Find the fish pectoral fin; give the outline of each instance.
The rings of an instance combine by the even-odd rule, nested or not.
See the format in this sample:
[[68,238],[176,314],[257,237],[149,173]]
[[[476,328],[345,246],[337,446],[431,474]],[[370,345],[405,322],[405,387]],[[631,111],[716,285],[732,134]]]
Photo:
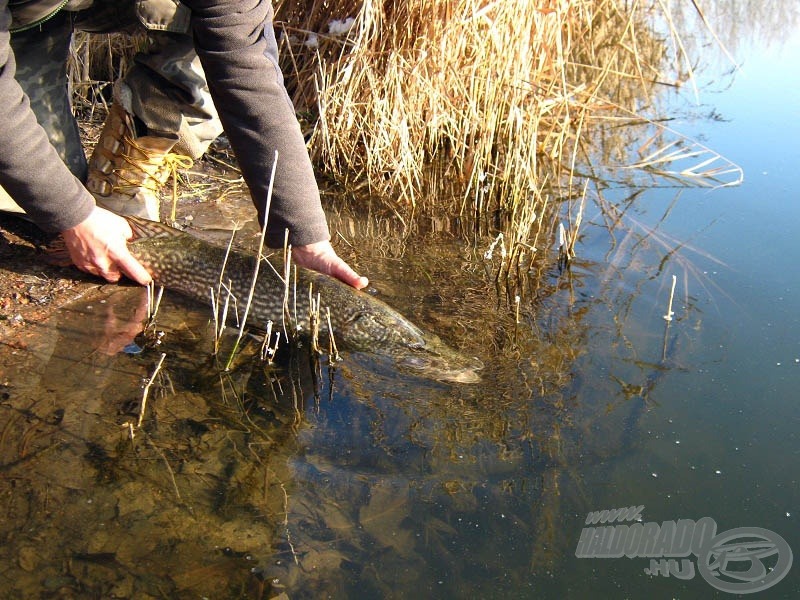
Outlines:
[[124,217],[130,225],[134,235],[134,239],[150,239],[158,237],[170,237],[182,235],[180,231],[156,221],[152,221],[136,216],[125,215]]
[[349,327],[360,322],[374,320],[371,314],[367,311],[358,311],[344,321],[344,327]]

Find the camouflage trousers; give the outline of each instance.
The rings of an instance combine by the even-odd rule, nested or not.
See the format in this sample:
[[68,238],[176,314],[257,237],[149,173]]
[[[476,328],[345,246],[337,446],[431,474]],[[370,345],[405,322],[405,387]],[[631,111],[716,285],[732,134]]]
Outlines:
[[[115,99],[147,129],[147,135],[178,139],[177,151],[197,159],[221,132],[222,128],[209,94],[202,68],[196,55],[188,28],[188,10],[168,24],[154,20],[152,24],[156,29],[147,29],[148,48],[138,53],[123,79],[115,84]],[[145,30],[142,15],[137,12],[137,5],[148,4],[129,0],[96,0],[89,8],[75,12],[62,11],[37,27],[12,33],[11,44],[17,64],[17,80],[30,99],[34,113],[67,166],[82,181],[86,180],[87,166],[77,124],[72,112],[66,68],[73,31],[84,31],[93,33],[132,32]]]

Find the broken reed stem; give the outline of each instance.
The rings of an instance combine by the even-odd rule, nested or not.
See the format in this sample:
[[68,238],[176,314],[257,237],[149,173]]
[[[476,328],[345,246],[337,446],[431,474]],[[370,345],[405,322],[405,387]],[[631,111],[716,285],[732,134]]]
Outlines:
[[232,283],[229,278],[226,293],[227,291],[224,308],[221,315],[219,305],[223,288],[224,275],[234,240],[236,230],[233,228],[225,253],[219,276],[216,294],[213,287],[210,288],[211,300],[213,314],[215,335],[214,342],[214,353],[215,357],[219,352],[222,336],[226,325],[230,299],[232,295]]
[[242,338],[255,291],[257,281],[261,263],[263,259],[263,251],[273,190],[276,171],[279,155],[276,149],[274,157],[264,212],[264,220],[259,241],[258,251],[256,255],[254,271],[251,284],[236,340],[228,361],[225,367],[225,371],[229,370]]
[[[284,271],[283,276],[284,286],[283,309],[283,329],[285,337],[287,341],[291,339],[290,332],[294,334],[292,323],[292,314],[289,309],[290,287],[291,261],[292,248],[288,240],[290,231],[286,228],[284,238]],[[296,286],[295,288],[295,296],[296,294]]]
[[146,287],[147,291],[147,319],[143,327],[142,333],[147,341],[157,344],[163,332],[156,332],[156,319],[160,306],[164,291],[164,287],[160,285],[158,293],[154,301],[154,289],[155,283],[151,281]]
[[271,338],[273,322],[268,319],[259,355],[262,361],[262,362],[266,360],[268,355],[269,345],[270,338]]
[[146,294],[147,296],[146,300],[147,304],[147,322],[152,321],[153,315],[153,303],[154,287],[155,283],[151,280],[146,287]]
[[573,225],[569,228],[566,252],[567,260],[570,261],[575,257],[575,246],[577,242],[579,234],[579,230],[582,223],[588,186],[588,180],[584,186],[583,192],[581,196],[581,202]]
[[280,340],[280,333],[276,331],[273,345],[270,347],[270,342],[273,332],[273,326],[274,324],[272,320],[268,320],[266,332],[265,332],[260,352],[260,357],[263,363],[265,360],[268,364],[272,364],[276,356]]
[[662,316],[667,322],[671,322],[673,319],[674,313],[672,310],[674,295],[676,284],[676,276],[672,274],[672,282],[670,295],[666,314]]
[[[215,312],[215,315],[219,314],[218,327],[215,331],[215,337],[217,344],[217,350],[222,337],[222,336],[226,327],[227,317],[231,295],[230,285],[233,283],[229,280],[228,286],[226,288],[225,302],[221,312],[219,312],[219,306]],[[217,302],[221,301],[219,297],[217,297]]]
[[267,361],[271,364],[274,360],[279,346],[280,338],[280,332],[274,332],[274,343],[272,347],[267,349]]
[[234,306],[234,314],[238,317],[238,307],[236,299],[232,291],[232,280],[229,279],[228,284],[225,288],[226,295],[222,313],[222,318],[220,324],[219,337],[221,338],[226,326],[227,320],[227,316],[229,312],[231,299],[233,300]]
[[335,342],[334,333],[331,321],[331,314],[330,307],[326,307],[326,316],[328,328],[329,336],[329,354],[332,361],[338,362],[340,358],[337,347]]
[[559,222],[558,225],[557,234],[559,253],[559,261],[564,263],[564,264],[568,263],[568,256],[567,251],[568,237],[563,222]]
[[154,321],[157,315],[164,292],[164,286],[159,286],[159,291],[154,301],[155,282],[151,281],[147,286],[147,320],[149,324]]
[[308,313],[311,349],[313,354],[320,354],[319,341],[320,302],[320,297],[318,293],[315,300],[313,292],[313,284],[309,283],[309,313]]
[[[233,299],[235,309],[237,304],[236,299],[231,290],[233,281],[229,280],[228,285],[222,287],[226,293],[225,300],[221,312],[219,308],[220,297],[215,297],[213,288],[210,288],[211,299],[213,312],[215,334],[214,345],[214,356],[219,353],[222,338],[227,322],[227,317],[230,307],[230,300]],[[238,310],[235,313],[238,319]]]
[[151,376],[147,382],[143,390],[142,398],[139,415],[136,428],[141,428],[146,408],[149,391],[155,379],[161,368],[166,356],[163,352]]

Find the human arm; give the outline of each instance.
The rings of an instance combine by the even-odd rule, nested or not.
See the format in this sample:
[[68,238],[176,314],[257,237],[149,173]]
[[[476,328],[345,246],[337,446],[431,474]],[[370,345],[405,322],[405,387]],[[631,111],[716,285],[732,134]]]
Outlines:
[[81,269],[117,281],[121,271],[140,283],[147,283],[151,278],[127,251],[126,240],[133,234],[124,219],[96,207],[93,198],[78,179],[74,177],[51,144],[44,129],[37,122],[26,95],[15,79],[16,67],[9,34],[10,15],[7,0],[1,0],[0,5],[0,184],[40,228],[52,232],[62,232],[74,263]]
[[[289,229],[294,258],[300,265],[327,273],[357,288],[366,287],[367,279],[357,275],[332,249],[326,218],[321,206],[318,188],[303,137],[277,63],[277,48],[272,27],[272,9],[270,1],[248,0],[183,0],[192,11],[192,26],[196,50],[203,65],[209,88],[224,128],[234,150],[262,222],[267,217],[267,243],[274,247],[283,245],[285,229]],[[268,218],[264,213],[273,163],[277,151],[276,174]]]
[[0,183],[35,223],[47,231],[56,232],[73,227],[88,217],[94,205],[94,199],[64,164],[51,144],[43,128],[38,124],[27,97],[16,80],[16,64],[10,44],[9,24],[11,19],[6,0],[0,0]]

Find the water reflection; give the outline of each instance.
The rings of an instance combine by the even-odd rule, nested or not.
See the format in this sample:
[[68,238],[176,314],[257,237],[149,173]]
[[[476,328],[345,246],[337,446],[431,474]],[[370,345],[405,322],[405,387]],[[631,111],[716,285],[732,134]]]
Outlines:
[[[384,295],[404,310],[487,361],[487,382],[474,389],[409,378],[368,356],[350,354],[341,365],[311,368],[301,353],[266,371],[256,360],[243,360],[228,374],[209,363],[210,343],[204,310],[165,299],[160,325],[167,332],[160,347],[135,356],[117,352],[130,341],[142,319],[144,296],[137,290],[121,290],[91,305],[77,305],[57,315],[31,353],[6,369],[28,368],[31,378],[14,381],[2,406],[3,485],[9,519],[4,520],[7,589],[25,595],[44,588],[56,593],[181,595],[194,592],[221,597],[285,589],[293,596],[384,597],[419,588],[429,595],[490,594],[526,588],[532,573],[547,571],[570,549],[557,524],[584,493],[573,465],[624,452],[625,440],[609,426],[600,437],[592,431],[603,418],[577,398],[582,384],[571,369],[586,344],[585,306],[556,294],[582,278],[580,263],[569,273],[553,273],[528,289],[524,308],[517,314],[496,296],[494,284],[472,260],[475,249],[449,234],[438,240],[428,238],[426,251],[403,259],[408,266]],[[132,441],[124,424],[135,419],[142,387],[162,350],[168,355],[141,429]],[[453,244],[464,252],[460,279],[442,279],[453,270]],[[376,257],[376,281],[382,268],[396,269],[390,250],[384,262]],[[419,283],[441,281],[435,288]]]
[[[704,0],[693,3],[687,3],[671,0],[664,3],[680,31],[707,32],[702,23],[703,16],[713,32],[725,48],[735,56],[741,51],[755,46],[765,49],[783,44],[793,36],[800,24],[800,6],[792,0],[745,0],[737,2],[730,2],[723,0]],[[719,48],[709,43],[708,36],[697,35],[683,37],[688,56],[710,58],[718,56]],[[712,52],[701,52],[695,44],[701,44]],[[695,9],[694,3],[698,6],[701,14]]]

